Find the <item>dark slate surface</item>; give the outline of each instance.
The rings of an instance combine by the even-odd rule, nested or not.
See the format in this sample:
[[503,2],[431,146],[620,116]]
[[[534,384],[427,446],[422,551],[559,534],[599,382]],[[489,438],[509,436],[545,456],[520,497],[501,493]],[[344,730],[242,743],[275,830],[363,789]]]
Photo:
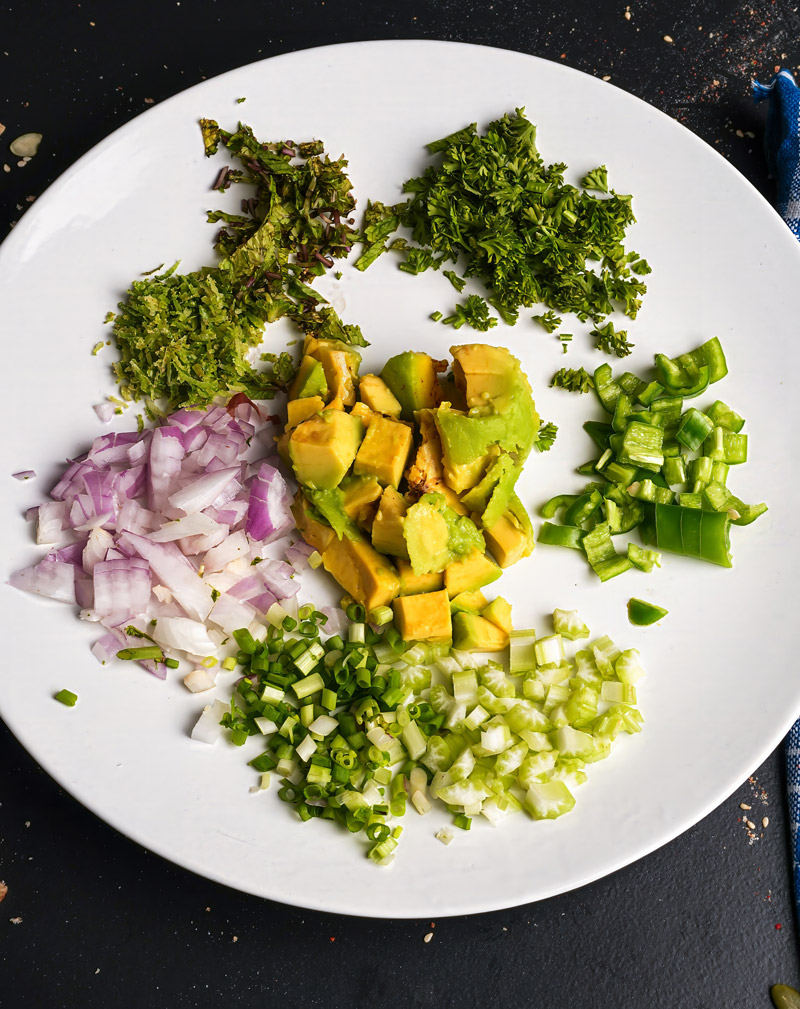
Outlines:
[[[571,894],[512,910],[435,922],[362,920],[295,910],[224,889],[152,856],[102,823],[56,787],[0,724],[0,876],[9,888],[0,910],[0,1004],[18,1007],[199,1007],[246,1003],[262,1006],[453,1006],[624,1009],[718,1009],[731,1006],[767,1006],[770,983],[800,983],[779,754],[775,754],[719,808],[680,838],[635,865]],[[133,115],[206,77],[269,55],[326,43],[377,38],[441,38],[519,49],[604,77],[673,115],[727,157],[768,197],[771,191],[759,145],[764,113],[750,103],[749,80],[800,60],[800,13],[786,0],[700,3],[630,5],[582,2],[562,5],[460,0],[223,3],[219,0],[141,0],[136,6],[65,0],[7,1],[0,14],[0,165],[0,225],[4,230],[76,158]],[[12,138],[31,129],[45,134],[40,154],[22,169],[7,148]],[[760,826],[752,833],[741,820],[747,814]]]

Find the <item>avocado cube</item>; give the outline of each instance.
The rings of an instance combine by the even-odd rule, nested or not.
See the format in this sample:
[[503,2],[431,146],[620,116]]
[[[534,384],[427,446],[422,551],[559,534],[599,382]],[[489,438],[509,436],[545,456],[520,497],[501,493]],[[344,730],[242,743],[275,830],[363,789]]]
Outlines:
[[400,483],[413,442],[412,430],[408,425],[376,414],[370,423],[355,459],[354,473],[375,476],[382,484],[397,487]]
[[373,411],[397,419],[402,414],[402,406],[382,378],[372,373],[361,377],[359,384],[359,394],[361,401]]
[[306,542],[322,554],[336,538],[336,535],[331,527],[320,522],[311,516],[311,507],[302,490],[298,489],[292,504],[291,509],[297,528]]
[[497,597],[482,610],[480,615],[493,623],[507,634],[509,634],[513,631],[511,605],[502,597]]
[[477,549],[473,549],[468,555],[448,565],[444,572],[445,578],[445,586],[451,599],[462,592],[470,592],[483,587],[498,579],[502,572],[496,564]]
[[407,351],[389,359],[382,370],[381,377],[402,406],[402,419],[411,420],[415,410],[436,407],[440,401],[441,393],[433,360],[428,354],[417,352]]
[[331,401],[340,407],[353,405],[356,400],[356,381],[361,359],[360,354],[349,345],[337,340],[320,339],[308,336],[305,342],[304,353],[321,363]]
[[355,521],[365,522],[371,512],[371,506],[380,499],[383,489],[377,480],[371,477],[351,476],[344,479],[340,487],[343,497],[342,506],[347,516]]
[[317,396],[325,398],[328,392],[328,385],[322,363],[309,355],[304,355],[289,389],[289,399],[293,400]]
[[290,431],[306,420],[318,413],[322,412],[324,408],[324,402],[321,396],[317,395],[291,400],[287,404],[287,419],[286,430]]
[[372,525],[371,533],[373,546],[380,552],[390,554],[408,560],[408,551],[404,535],[403,524],[407,509],[407,505],[403,496],[391,485],[386,487],[382,494],[379,506]]
[[409,561],[398,558],[396,563],[400,584],[400,596],[434,592],[442,589],[444,582],[444,575],[442,571],[428,573],[416,575]]
[[479,613],[489,604],[481,590],[476,590],[472,592],[462,592],[451,599],[450,604],[452,614],[459,611]]
[[339,410],[328,410],[298,425],[292,432],[289,441],[289,454],[297,481],[314,489],[331,489],[338,486],[356,457],[363,435],[363,425],[359,419]]
[[352,407],[350,411],[351,415],[359,418],[362,422],[365,428],[368,428],[372,420],[376,415],[374,411],[361,402],[356,402]]
[[501,568],[507,568],[522,558],[530,555],[534,548],[534,542],[529,518],[526,523],[527,516],[518,500],[512,499],[512,506],[489,528],[484,528],[483,531],[487,546]]
[[379,553],[367,542],[352,540],[344,537],[340,540],[334,539],[322,553],[324,567],[339,583],[352,598],[369,609],[390,603],[398,593],[400,587],[397,572],[385,556]]
[[508,645],[508,634],[489,620],[475,614],[464,612],[458,612],[453,615],[453,644],[456,649],[467,651],[494,652],[501,651]]
[[468,408],[484,405],[490,401],[507,395],[511,384],[520,370],[519,363],[506,348],[492,345],[476,344],[469,344],[450,348],[453,355],[453,373],[456,384],[464,396]]
[[449,642],[452,637],[452,628],[449,599],[445,590],[399,597],[394,600],[393,606],[396,625],[403,639],[430,642]]

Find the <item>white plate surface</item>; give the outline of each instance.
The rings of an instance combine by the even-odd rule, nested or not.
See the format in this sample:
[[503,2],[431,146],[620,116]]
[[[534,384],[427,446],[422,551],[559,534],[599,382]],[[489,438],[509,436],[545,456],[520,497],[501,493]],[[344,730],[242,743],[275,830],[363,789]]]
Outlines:
[[[752,461],[732,472],[730,483],[742,499],[769,499],[770,513],[748,529],[732,529],[733,571],[666,555],[661,572],[631,572],[601,586],[578,555],[546,546],[506,573],[497,588],[513,602],[516,623],[546,630],[552,607],[577,608],[593,630],[641,651],[649,673],[639,690],[646,731],[621,741],[609,760],[593,766],[572,814],[550,823],[514,816],[497,829],[480,821],[446,848],[433,838],[446,816],[409,814],[396,863],[384,871],[367,862],[359,843],[322,820],[301,825],[273,793],[248,795],[253,778],[242,751],[223,743],[212,748],[189,740],[188,731],[207,697],[190,696],[177,678],[161,683],[137,668],[99,666],[87,650],[96,635],[67,608],[2,587],[5,659],[0,667],[0,714],[31,754],[69,791],[99,816],[148,848],[198,873],[246,891],[295,905],[362,915],[415,918],[483,911],[540,899],[582,885],[629,863],[681,833],[726,797],[771,752],[800,710],[800,680],[796,673],[798,544],[793,440],[798,429],[796,303],[800,248],[775,213],[752,187],[708,146],[666,116],[614,87],[554,63],[511,52],[444,42],[365,42],[290,54],[245,67],[190,89],[135,119],[88,153],[35,203],[0,250],[0,282],[6,375],[0,471],[5,474],[0,529],[6,573],[39,557],[21,515],[51,486],[60,461],[85,449],[103,429],[90,407],[112,391],[109,350],[93,358],[89,349],[105,335],[101,320],[139,272],[181,258],[186,269],[214,261],[205,210],[224,204],[234,210],[238,197],[208,192],[222,159],[205,160],[196,119],[207,115],[230,127],[241,115],[263,139],[321,137],[334,156],[345,151],[361,208],[369,197],[395,201],[401,183],[425,164],[423,144],[474,120],[482,125],[515,106],[526,106],[546,161],[566,161],[571,181],[603,162],[617,191],[634,193],[637,221],[629,240],[653,265],[643,309],[628,331],[637,348],[624,367],[647,368],[654,352],[682,353],[717,333],[724,343],[732,375],[713,390],[747,417]],[[362,275],[347,265],[342,280],[324,286],[346,321],[359,322],[372,345],[364,355],[370,371],[400,349],[425,349],[442,358],[451,344],[482,337],[431,323],[428,313],[451,306],[456,294],[441,275],[407,276],[388,255]],[[568,354],[524,315],[515,329],[499,325],[490,336],[522,358],[541,413],[561,426],[555,451],[529,459],[520,490],[532,513],[549,495],[581,486],[573,467],[593,454],[580,424],[600,412],[592,399],[547,388],[557,367],[599,364],[584,325],[564,325],[576,335]],[[631,595],[649,598],[671,610],[660,626],[640,630],[628,624],[625,603]],[[304,594],[333,600],[331,585],[315,574]],[[70,711],[49,698],[64,685],[80,694]],[[40,476],[19,484],[8,474],[32,467]]]

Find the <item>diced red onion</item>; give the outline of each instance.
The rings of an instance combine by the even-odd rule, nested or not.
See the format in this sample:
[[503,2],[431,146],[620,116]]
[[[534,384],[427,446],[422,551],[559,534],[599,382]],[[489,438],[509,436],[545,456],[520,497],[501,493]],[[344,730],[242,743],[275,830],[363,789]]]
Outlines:
[[278,560],[264,559],[256,565],[256,570],[263,580],[267,588],[280,599],[291,598],[299,592],[299,583],[293,579],[294,572],[290,565]]
[[219,523],[210,517],[198,512],[183,518],[164,523],[160,528],[147,534],[147,538],[154,542],[168,542],[212,532],[219,528]]
[[92,575],[96,564],[104,560],[108,552],[113,546],[114,540],[110,533],[101,527],[97,527],[91,531],[82,552],[81,561],[83,569],[87,574]]
[[33,470],[22,470],[24,471],[19,471],[12,474],[12,478],[22,481],[32,479],[36,477],[36,472]]
[[150,568],[147,562],[138,558],[107,560],[96,563],[93,570],[94,598],[93,608],[96,614],[103,618],[115,617],[120,623],[144,611],[150,598],[151,584]]
[[65,503],[56,501],[42,503],[38,508],[36,542],[41,545],[57,545],[63,540],[63,532],[68,520],[68,509]]
[[256,476],[251,483],[246,528],[246,532],[252,539],[267,543],[289,532],[294,526],[294,521],[290,510],[291,496],[287,483],[277,469],[263,462]]
[[198,620],[205,620],[211,610],[212,602],[210,589],[197,575],[197,571],[173,543],[154,543],[146,538],[126,531],[118,540],[118,544],[129,546],[140,556],[148,561],[152,570],[161,582],[169,588],[188,616]]
[[197,655],[206,656],[216,653],[216,647],[209,637],[205,624],[185,617],[160,617],[151,631],[151,637],[165,649],[175,649]]
[[179,429],[162,427],[154,430],[150,446],[148,473],[148,505],[151,510],[163,511],[172,492],[172,484],[180,469],[181,461],[185,454]]
[[[239,472],[238,467],[228,467],[212,473],[207,473],[192,481],[171,495],[168,503],[175,508],[189,514],[200,512],[213,505],[231,483],[235,481]],[[231,497],[235,496],[239,488],[238,481],[237,485]],[[230,497],[222,503],[227,503]]]
[[105,402],[94,405],[93,408],[98,418],[104,423],[108,423],[114,418],[115,407],[113,403],[109,402]]
[[15,572],[8,581],[9,585],[18,589],[68,603],[75,603],[75,566],[47,558],[35,565]]
[[236,599],[226,593],[220,593],[209,616],[209,621],[219,627],[228,634],[232,634],[235,630],[249,626],[255,616],[255,609],[249,604]]
[[205,555],[202,562],[204,570],[208,572],[221,571],[228,563],[239,558],[249,556],[249,542],[244,532],[240,531],[230,535],[222,544],[209,550]]

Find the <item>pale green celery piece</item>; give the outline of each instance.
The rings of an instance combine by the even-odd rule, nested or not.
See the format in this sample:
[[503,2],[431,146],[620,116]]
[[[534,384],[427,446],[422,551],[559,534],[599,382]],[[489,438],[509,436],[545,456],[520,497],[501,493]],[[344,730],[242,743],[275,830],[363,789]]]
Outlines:
[[517,775],[517,780],[520,788],[527,789],[535,783],[542,781],[549,772],[554,768],[559,755],[557,751],[552,749],[534,754],[529,754],[523,761]]
[[503,818],[513,813],[519,812],[523,809],[522,804],[512,793],[506,791],[500,795],[492,796],[484,801],[481,808],[481,814],[487,818],[494,826]]
[[628,734],[640,732],[644,719],[639,710],[623,703],[610,709],[608,713],[618,713],[622,717],[623,727]]
[[521,729],[518,734],[529,746],[530,751],[536,753],[553,749],[548,733],[540,731],[535,731],[527,729]]
[[575,804],[575,800],[565,783],[561,781],[551,781],[533,785],[527,790],[523,803],[525,810],[535,819],[554,819],[571,810]]
[[402,686],[409,689],[415,693],[417,693],[431,686],[431,670],[423,666],[407,666],[400,669],[400,677]]
[[449,709],[444,724],[445,727],[453,732],[458,733],[463,732],[464,726],[464,722],[467,712],[467,705],[464,703],[459,703],[454,700]]
[[489,712],[479,704],[470,711],[464,721],[465,727],[469,730],[474,730],[489,718]]
[[499,754],[510,747],[512,743],[510,730],[507,724],[492,724],[491,722],[481,729],[480,744],[480,749],[483,755]]
[[454,783],[465,779],[472,773],[475,767],[476,760],[475,755],[468,745],[453,762],[447,772]]
[[558,665],[541,666],[537,671],[535,675],[537,680],[546,686],[556,683],[561,683],[569,678],[573,671],[571,665],[565,662],[563,662]]
[[522,683],[522,689],[524,698],[536,701],[543,701],[546,693],[546,685],[538,679],[536,675],[525,677]]
[[505,775],[510,774],[518,770],[528,753],[529,749],[528,743],[523,740],[516,743],[497,756],[494,769],[496,774],[501,775]]
[[487,666],[480,671],[480,682],[497,697],[513,697],[515,694],[515,688],[513,683],[507,678],[505,673],[501,667]]
[[620,713],[609,711],[598,717],[593,724],[593,733],[597,739],[604,740],[613,741],[624,727],[624,720]]
[[593,643],[592,652],[599,671],[601,675],[604,679],[612,679],[614,676],[614,663],[621,654],[621,650],[614,644],[608,636],[604,636]]
[[444,685],[440,684],[435,684],[430,687],[429,702],[437,714],[447,714],[450,710],[454,702],[453,696],[449,693]]
[[465,806],[479,804],[491,794],[483,781],[467,778],[462,781],[456,782],[439,789],[435,796],[449,805]]
[[553,664],[557,665],[561,663],[565,655],[562,637],[560,634],[554,634],[537,640],[534,646],[537,665],[541,666]]
[[570,694],[570,690],[567,684],[561,683],[551,683],[548,687],[543,709],[546,716],[557,706],[566,702],[569,698]]
[[587,625],[579,618],[577,610],[564,610],[556,608],[553,612],[553,625],[556,633],[569,640],[574,640],[589,637],[590,631]]
[[511,732],[520,736],[525,727],[535,733],[543,733],[550,729],[550,720],[533,701],[520,698],[505,714],[505,723]]
[[441,673],[446,676],[452,676],[456,673],[461,671],[462,667],[456,658],[450,656],[439,656],[434,660],[434,664]]
[[562,703],[553,708],[548,712],[548,716],[553,727],[557,728],[568,725],[570,720],[566,710],[566,705]]
[[592,734],[566,725],[557,729],[552,733],[551,738],[554,748],[561,756],[569,758],[577,757],[584,758],[586,754],[592,754],[597,749],[597,742]]
[[635,649],[626,649],[616,661],[615,666],[615,670],[618,680],[624,684],[634,684],[647,673],[642,666],[640,660],[640,653]]
[[593,652],[588,650],[578,650],[575,655],[575,676],[591,684],[595,684],[599,686],[602,680]]
[[636,690],[634,685],[618,682],[607,681],[603,683],[600,696],[601,700],[616,704],[620,703],[629,704],[636,704]]
[[594,752],[585,754],[582,759],[587,763],[597,762],[606,759],[611,754],[611,743],[605,740],[595,739],[596,745]]
[[401,735],[402,742],[406,749],[411,760],[420,760],[428,748],[428,738],[422,732],[416,722],[411,721],[403,729]]
[[571,725],[582,726],[588,724],[596,717],[599,698],[599,694],[588,685],[583,685],[573,690],[565,706],[566,712]]
[[536,664],[534,647],[536,639],[536,632],[532,629],[525,630],[513,630],[509,636],[509,673],[514,674],[534,669]]
[[584,761],[578,758],[569,758],[561,759],[560,757],[555,766],[548,776],[548,781],[562,781],[571,789],[584,783],[589,779],[584,770]]
[[498,698],[486,687],[481,684],[478,688],[477,697],[478,703],[492,715],[505,713],[518,702],[513,698]]
[[400,658],[408,665],[422,665],[426,664],[428,658],[428,654],[424,645],[419,643],[406,651]]
[[449,653],[451,657],[457,660],[462,669],[466,669],[477,668],[478,662],[474,655],[465,651],[450,648]]
[[434,735],[427,738],[427,748],[425,754],[420,758],[420,762],[433,772],[440,771],[446,771],[451,765],[453,758],[450,748],[445,740],[441,736]]
[[474,670],[461,670],[452,674],[452,682],[454,698],[458,703],[470,705],[474,703],[477,697],[477,677]]

